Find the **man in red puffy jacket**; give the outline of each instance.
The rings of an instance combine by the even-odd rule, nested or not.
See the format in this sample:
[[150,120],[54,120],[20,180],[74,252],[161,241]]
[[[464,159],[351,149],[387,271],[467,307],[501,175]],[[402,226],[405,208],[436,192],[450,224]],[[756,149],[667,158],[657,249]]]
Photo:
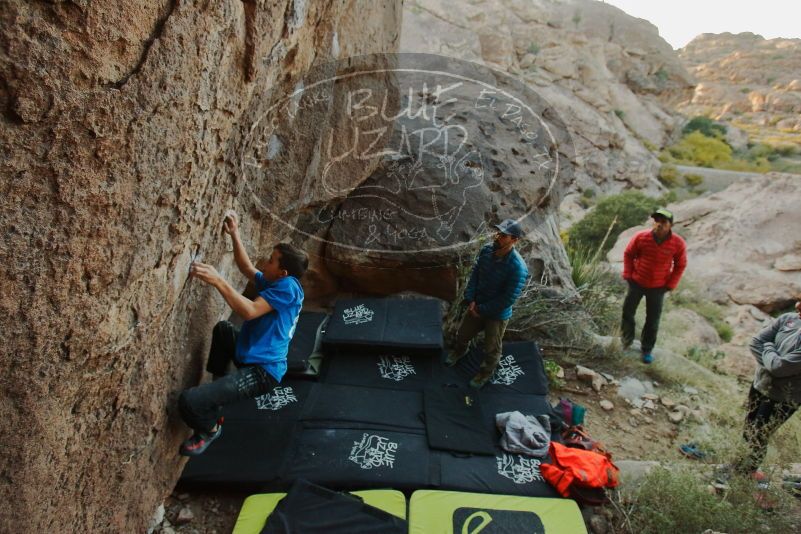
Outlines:
[[676,288],[687,264],[686,245],[683,239],[672,232],[673,214],[666,209],[662,208],[652,213],[653,225],[651,230],[643,230],[634,235],[625,249],[623,277],[628,283],[628,289],[623,306],[621,327],[623,347],[628,348],[635,338],[635,313],[640,302],[644,295],[646,302],[646,317],[641,336],[642,362],[648,364],[653,361],[652,351],[656,341],[665,293]]

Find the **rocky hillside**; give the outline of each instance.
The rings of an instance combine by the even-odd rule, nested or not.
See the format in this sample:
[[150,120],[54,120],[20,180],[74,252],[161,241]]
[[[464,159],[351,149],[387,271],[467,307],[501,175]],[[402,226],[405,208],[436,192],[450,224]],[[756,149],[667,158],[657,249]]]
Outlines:
[[[4,432],[0,462],[0,530],[7,532],[144,532],[153,513],[170,492],[184,464],[176,452],[187,431],[177,418],[175,400],[181,389],[198,383],[212,325],[227,312],[224,303],[208,288],[186,281],[190,260],[198,255],[230,277],[233,261],[220,227],[225,209],[237,208],[243,219],[242,235],[256,257],[289,233],[282,221],[297,216],[305,175],[315,176],[317,164],[326,164],[315,131],[319,122],[292,122],[296,112],[275,119],[278,135],[254,142],[264,148],[260,163],[247,159],[253,172],[243,174],[243,147],[256,146],[250,136],[272,104],[293,93],[310,66],[340,57],[397,50],[401,17],[400,0],[178,2],[174,0],[117,2],[31,2],[12,0],[0,10],[0,147],[3,180],[0,186],[0,308],[3,356],[0,360],[0,411]],[[368,177],[377,161],[369,158],[336,174],[345,189]],[[260,203],[282,210],[294,204],[283,220],[267,215]],[[313,200],[324,203],[343,194],[317,192]],[[337,110],[320,109],[314,119],[325,122]]]
[[583,212],[577,203],[581,192],[610,193],[633,187],[656,193],[660,187],[655,177],[660,164],[649,149],[664,146],[682,120],[669,106],[692,95],[693,81],[669,44],[660,38],[656,27],[641,19],[636,19],[605,3],[588,0],[559,1],[555,0],[493,0],[481,2],[470,0],[412,0],[405,3],[401,50],[438,53],[484,63],[517,76],[549,102],[568,127],[575,145],[577,169],[573,189],[562,204],[562,212],[568,219]]
[[[767,39],[752,33],[701,34],[679,51],[679,57],[699,82],[691,99],[680,104],[678,109],[688,115],[706,115],[720,120],[754,126],[776,133],[801,133],[801,39]],[[797,136],[796,141],[801,140],[801,136]]]

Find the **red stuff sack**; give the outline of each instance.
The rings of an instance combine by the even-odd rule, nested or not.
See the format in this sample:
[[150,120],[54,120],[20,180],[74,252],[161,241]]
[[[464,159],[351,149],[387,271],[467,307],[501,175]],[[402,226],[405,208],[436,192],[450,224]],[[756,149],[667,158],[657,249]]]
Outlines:
[[540,467],[541,475],[564,497],[572,497],[571,489],[575,486],[577,494],[582,494],[581,488],[610,488],[617,487],[619,483],[619,470],[608,456],[596,452],[573,448],[551,441],[549,451],[552,463],[548,464],[543,463]]

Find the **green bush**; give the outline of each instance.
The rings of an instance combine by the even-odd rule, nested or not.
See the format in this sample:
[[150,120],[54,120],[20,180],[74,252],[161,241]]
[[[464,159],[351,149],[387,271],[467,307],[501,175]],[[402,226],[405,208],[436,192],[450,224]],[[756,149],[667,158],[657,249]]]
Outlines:
[[733,477],[727,490],[720,494],[710,493],[707,482],[701,479],[698,468],[666,467],[659,466],[650,471],[641,485],[632,490],[622,490],[616,497],[616,508],[619,518],[614,532],[660,534],[701,533],[707,530],[732,534],[750,534],[765,532],[780,534],[797,532],[795,522],[792,499],[780,489],[774,488],[760,491],[768,501],[775,503],[773,513],[768,514],[760,508],[756,499],[753,480]]
[[565,384],[565,380],[558,376],[559,371],[561,368],[556,361],[549,358],[544,358],[543,361],[546,374],[551,389],[561,389]]
[[711,167],[732,161],[732,148],[722,140],[704,135],[701,131],[694,131],[686,135],[675,145],[669,148],[669,151],[672,156],[680,161],[706,167]]
[[598,251],[598,255],[602,255],[612,248],[617,238],[623,230],[643,223],[659,205],[658,200],[647,196],[637,191],[629,191],[618,195],[609,196],[600,200],[595,207],[580,221],[571,227],[568,234],[568,254],[571,250],[585,250]]
[[599,332],[612,332],[618,326],[620,309],[619,300],[622,295],[624,286],[618,274],[610,270],[608,266],[602,259],[597,247],[583,248],[574,246],[567,249],[571,268],[572,279],[581,298],[581,306],[589,315]]
[[693,188],[700,186],[703,182],[704,179],[700,174],[690,173],[684,176],[685,183],[688,187]]
[[780,145],[774,148],[777,154],[783,157],[791,157],[801,153],[801,148],[796,145],[786,144],[784,145]]
[[682,130],[682,134],[685,136],[697,131],[708,137],[719,138],[726,135],[727,129],[725,125],[718,123],[713,120],[703,116],[696,116],[689,121]]
[[679,181],[681,176],[675,165],[669,164],[663,164],[660,168],[658,175],[659,180],[666,188],[673,188],[679,185]]
[[730,342],[732,338],[734,333],[732,327],[727,323],[723,322],[719,322],[714,325],[716,330],[722,341],[726,343]]
[[540,46],[533,42],[531,42],[527,50],[530,53],[536,55],[538,54],[540,50]]
[[625,112],[622,110],[618,109],[614,109],[614,112],[617,117],[622,120],[625,116]]
[[715,362],[723,358],[726,355],[721,351],[715,351],[707,348],[696,346],[691,346],[685,353],[685,357],[707,368],[712,369]]

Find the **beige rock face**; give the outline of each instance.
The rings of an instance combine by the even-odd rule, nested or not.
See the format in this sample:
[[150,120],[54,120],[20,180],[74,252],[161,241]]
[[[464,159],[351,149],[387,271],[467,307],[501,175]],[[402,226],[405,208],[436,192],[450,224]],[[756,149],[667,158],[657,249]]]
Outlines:
[[600,193],[613,193],[632,187],[656,193],[661,187],[655,177],[660,164],[644,145],[644,141],[656,147],[665,145],[681,119],[665,104],[689,98],[693,82],[669,45],[659,37],[657,29],[646,21],[628,16],[619,9],[599,2],[579,0],[570,2],[495,0],[485,2],[432,0],[415,0],[405,3],[401,47],[403,51],[440,53],[488,64],[516,75],[548,101],[569,127],[577,153],[575,182],[562,204],[563,225],[584,212],[578,203],[579,194],[588,188]]
[[[192,2],[6,2],[2,10],[0,92],[2,164],[0,273],[3,347],[0,369],[0,415],[4,422],[0,524],[12,532],[144,532],[150,517],[172,488],[182,468],[176,449],[188,433],[173,409],[178,391],[199,381],[212,324],[228,312],[214,291],[186,279],[191,256],[198,254],[241,287],[225,237],[219,231],[224,210],[235,207],[241,214],[243,237],[254,257],[263,255],[288,232],[279,217],[268,217],[260,205],[266,202],[286,219],[296,218],[306,173],[313,175],[319,148],[316,138],[293,138],[291,132],[304,130],[304,124],[280,125],[283,137],[264,139],[265,165],[243,180],[241,147],[265,109],[294,89],[308,66],[340,56],[396,50],[401,13],[399,1],[346,0],[342,2],[287,0],[269,3],[250,1]],[[360,169],[342,169],[337,179],[355,184],[367,177],[376,162],[366,161]],[[314,202],[331,200],[318,192]]]
[[679,51],[679,57],[699,82],[691,99],[678,104],[678,109],[689,116],[696,115],[708,115],[721,120],[735,120],[744,124],[759,125],[778,132],[800,131],[795,129],[801,108],[801,84],[797,78],[801,68],[801,39],[765,39],[761,36],[746,32],[738,34],[701,34]]
[[[675,231],[687,240],[688,258],[687,276],[695,281],[707,297],[722,304],[753,305],[766,313],[790,306],[801,290],[801,271],[787,268],[795,266],[793,260],[801,250],[801,240],[795,230],[801,222],[801,213],[797,208],[801,195],[797,175],[770,173],[764,176],[742,180],[717,193],[685,201],[671,206],[676,218]],[[622,262],[622,250],[637,228],[622,233],[608,257],[610,262]]]

